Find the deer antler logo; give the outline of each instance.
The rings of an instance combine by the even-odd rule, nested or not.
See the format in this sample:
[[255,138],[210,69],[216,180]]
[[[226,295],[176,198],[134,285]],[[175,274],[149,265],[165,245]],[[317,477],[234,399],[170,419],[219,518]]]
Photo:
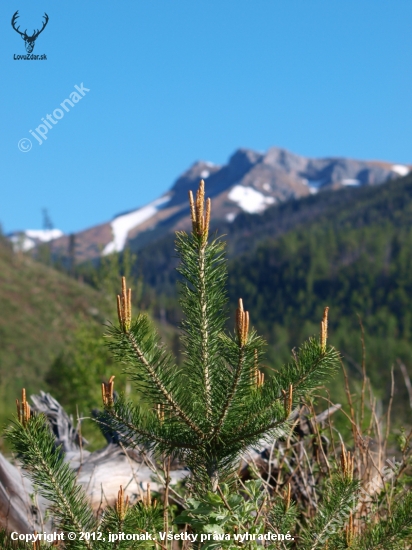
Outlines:
[[11,22],[13,29],[20,34],[23,39],[25,43],[25,47],[28,54],[32,53],[35,45],[35,41],[46,26],[48,22],[49,18],[45,12],[44,16],[43,27],[39,30],[34,30],[33,34],[30,37],[27,33],[27,28],[24,33],[19,30],[20,26],[16,28],[16,22],[19,16],[17,10],[13,16]]

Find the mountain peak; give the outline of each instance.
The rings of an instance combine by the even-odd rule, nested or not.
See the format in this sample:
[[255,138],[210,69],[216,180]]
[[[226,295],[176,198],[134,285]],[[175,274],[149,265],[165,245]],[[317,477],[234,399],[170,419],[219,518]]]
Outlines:
[[268,165],[284,170],[289,173],[292,172],[298,173],[304,170],[307,164],[307,160],[306,158],[290,152],[285,149],[277,147],[271,147],[263,157],[263,162]]
[[[222,166],[200,160],[195,162],[177,178],[168,192],[149,204],[117,216],[111,221],[78,233],[74,236],[77,261],[96,259],[101,255],[123,250],[125,246],[137,249],[154,242],[166,234],[178,230],[190,230],[190,219],[187,196],[189,190],[197,189],[200,178],[206,181],[207,195],[213,198],[212,221],[216,226],[221,221],[233,221],[240,212],[246,212],[259,214],[272,205],[292,199],[298,199],[320,191],[333,190],[348,186],[376,185],[406,174],[411,170],[410,166],[377,161],[362,161],[338,157],[332,158],[311,158],[300,156],[280,147],[273,147],[264,153],[245,148],[239,148],[230,157],[227,164]],[[67,255],[70,240],[65,235],[53,241],[53,251],[61,256]]]
[[230,171],[242,174],[249,170],[253,166],[263,158],[262,154],[249,149],[241,148],[234,152],[230,158],[227,166]]

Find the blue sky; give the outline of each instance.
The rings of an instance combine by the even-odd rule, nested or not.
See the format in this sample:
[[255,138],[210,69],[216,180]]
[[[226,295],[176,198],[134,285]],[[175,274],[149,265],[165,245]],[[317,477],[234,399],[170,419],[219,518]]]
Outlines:
[[[245,147],[261,151],[276,145],[306,156],[341,156],[412,163],[411,137],[412,105],[412,1],[406,0],[159,0],[107,1],[3,0],[0,5],[0,72],[2,76],[0,110],[2,122],[0,136],[0,220],[4,231],[42,227],[42,208],[47,208],[54,225],[66,232],[77,231],[112,218],[115,214],[141,206],[165,192],[178,176],[198,159],[224,164],[236,148]],[[14,60],[12,56],[25,54],[24,42],[11,26],[11,16],[18,9],[20,30],[39,28],[44,11],[50,16],[48,26],[37,39],[33,54],[47,54],[47,61]],[[90,90],[50,129],[42,145],[29,134],[82,83]],[[31,138],[33,148],[25,153],[18,149],[19,140]]]

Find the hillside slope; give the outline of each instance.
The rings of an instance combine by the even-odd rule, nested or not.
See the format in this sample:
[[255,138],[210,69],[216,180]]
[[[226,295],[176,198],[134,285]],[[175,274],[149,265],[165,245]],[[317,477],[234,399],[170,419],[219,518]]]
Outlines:
[[[241,290],[243,277],[249,282],[255,281],[256,291],[251,297],[254,304],[265,304],[262,314],[266,322],[276,319],[283,320],[293,304],[302,306],[304,297],[304,317],[319,312],[315,307],[317,300],[328,299],[335,303],[341,303],[342,314],[348,314],[355,305],[363,309],[366,314],[373,316],[385,306],[396,316],[400,334],[408,339],[412,321],[409,305],[412,301],[412,209],[412,175],[377,188],[358,189],[348,205],[338,200],[346,198],[344,194],[336,195],[325,205],[305,203],[295,205],[302,215],[298,216],[288,231],[282,228],[283,217],[294,205],[285,205],[284,212],[272,211],[266,222],[262,219],[253,221],[248,228],[237,234],[235,242],[248,243],[249,250],[233,259],[231,266],[231,288]],[[272,299],[280,291],[284,297],[275,309]],[[308,219],[306,209],[312,210],[312,219]],[[366,299],[367,294],[373,287],[373,295]],[[392,297],[395,290],[398,299]],[[353,297],[359,292],[359,300]],[[285,311],[281,305],[288,304]]]
[[70,340],[70,336],[80,319],[98,326],[115,314],[114,308],[103,295],[84,284],[59,272],[52,268],[41,264],[21,254],[13,254],[8,245],[0,238],[0,404],[0,420],[5,420],[4,416],[14,409],[14,403],[24,385],[30,391],[45,389],[44,376],[51,363]]
[[[399,415],[405,414],[406,390],[397,365],[397,358],[401,359],[412,374],[412,176],[407,177],[374,189],[361,189],[356,192],[356,201],[344,207],[331,204],[308,223],[297,224],[293,229],[275,238],[269,237],[270,232],[250,251],[234,259],[230,265],[230,296],[233,301],[241,295],[255,324],[261,328],[272,344],[272,358],[275,363],[284,357],[285,351],[318,330],[316,322],[321,316],[324,305],[330,306],[330,340],[349,361],[355,378],[360,374],[361,340],[359,317],[364,327],[368,363],[373,383],[382,396],[388,396],[390,385],[390,367],[394,364],[398,390],[396,403]],[[270,222],[275,226],[277,221],[274,217]],[[255,227],[254,235],[256,240],[258,232]]]

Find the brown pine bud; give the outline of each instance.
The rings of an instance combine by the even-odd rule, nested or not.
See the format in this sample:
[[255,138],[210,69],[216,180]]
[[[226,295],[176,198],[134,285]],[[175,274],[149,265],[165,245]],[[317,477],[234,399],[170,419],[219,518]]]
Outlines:
[[102,383],[102,397],[103,403],[105,407],[109,408],[113,407],[114,403],[114,382],[115,376],[111,376],[108,383]]
[[211,209],[211,202],[208,198],[205,206],[205,198],[204,181],[203,178],[200,182],[198,190],[196,194],[196,200],[194,200],[192,191],[189,191],[189,200],[191,215],[193,233],[202,238],[203,245],[205,245],[207,241],[209,229]]
[[321,322],[320,340],[322,352],[326,352],[326,347],[328,332],[328,313],[329,307],[325,307],[322,321]]
[[346,449],[344,445],[342,446],[341,459],[341,468],[343,475],[347,478],[351,480],[353,479],[354,467],[354,458],[350,451],[346,451]]
[[287,392],[286,391],[282,389],[282,393],[284,398],[284,405],[285,415],[287,419],[291,413],[293,404],[293,386],[291,383]]
[[236,313],[236,329],[239,340],[240,347],[242,347],[246,344],[248,336],[249,326],[249,313],[246,311],[244,311],[242,298],[240,298],[238,303],[238,307]]
[[121,485],[119,490],[118,493],[116,504],[116,510],[119,517],[122,522],[127,512],[129,503],[129,499],[128,495],[125,499],[123,487]]
[[291,486],[290,482],[289,482],[286,487],[284,497],[285,508],[287,512],[289,508],[291,500]]
[[31,409],[29,404],[26,399],[26,391],[24,387],[22,390],[22,399],[21,404],[18,399],[16,399],[17,413],[18,418],[19,422],[25,426],[30,418],[31,414]]
[[122,290],[121,295],[117,295],[117,307],[119,323],[121,328],[124,333],[128,333],[130,329],[131,325],[131,289],[126,290],[126,278],[122,276]]

